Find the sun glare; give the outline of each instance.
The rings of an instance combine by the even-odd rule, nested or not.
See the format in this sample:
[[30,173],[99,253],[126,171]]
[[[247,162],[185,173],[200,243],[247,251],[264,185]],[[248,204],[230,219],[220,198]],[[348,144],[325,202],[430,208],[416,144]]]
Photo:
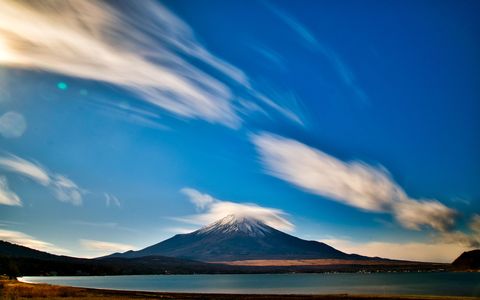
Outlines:
[[5,39],[0,36],[0,62],[10,62],[13,60],[14,56],[10,49]]

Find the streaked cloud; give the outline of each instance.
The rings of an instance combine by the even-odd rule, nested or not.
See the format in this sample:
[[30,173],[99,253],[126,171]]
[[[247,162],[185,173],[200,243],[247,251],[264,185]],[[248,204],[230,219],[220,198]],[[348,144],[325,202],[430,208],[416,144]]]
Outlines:
[[68,223],[75,225],[91,227],[101,230],[107,230],[110,232],[114,232],[123,231],[135,234],[139,234],[140,232],[141,231],[128,227],[122,226],[121,224],[114,222],[96,222],[80,220],[73,220]]
[[50,189],[53,193],[56,199],[76,205],[80,205],[82,202],[82,195],[84,192],[80,187],[67,177],[63,175],[50,172],[46,168],[35,162],[29,161],[11,154],[8,154],[4,156],[0,156],[0,169],[12,172],[28,178]]
[[405,192],[393,179],[389,172],[382,166],[375,167],[360,161],[345,162],[314,148],[294,140],[267,133],[252,135],[252,141],[256,147],[265,172],[292,184],[306,191],[365,211],[378,212],[387,212],[393,215],[400,224],[406,228],[419,230],[424,225],[440,231],[445,231],[453,226],[455,222],[456,211],[433,199],[412,199]]
[[121,205],[120,201],[115,195],[107,193],[104,193],[105,199],[105,203],[107,207],[113,206],[120,207],[121,207]]
[[439,231],[445,231],[452,228],[455,223],[455,217],[458,215],[456,211],[433,199],[428,200],[418,199],[400,198],[398,201],[392,204],[393,213],[398,222],[409,229],[419,230],[424,225],[430,226],[430,227]]
[[303,116],[298,108],[292,109],[287,107],[299,105],[296,98],[292,93],[286,93],[282,94],[277,91],[271,89],[270,93],[262,93],[255,91],[254,93],[255,97],[261,101],[265,107],[272,109],[281,115],[292,121],[298,125],[305,126],[305,124]]
[[280,19],[305,41],[309,44],[317,47],[319,44],[318,40],[315,37],[303,24],[287,13],[276,6],[264,0],[263,4],[275,15]]
[[470,224],[470,229],[474,232],[480,236],[480,214],[475,214],[472,219],[471,223]]
[[38,250],[60,255],[67,254],[71,251],[55,246],[54,244],[37,239],[27,234],[17,231],[15,231],[0,229],[0,240],[8,241],[9,242],[31,248]]
[[134,124],[140,126],[160,130],[169,130],[169,127],[162,123],[162,118],[159,113],[153,111],[152,107],[141,107],[139,102],[135,103],[138,105],[133,105],[125,101],[115,102],[104,100],[95,99],[91,96],[89,103],[104,115]]
[[164,231],[169,232],[175,234],[183,234],[190,233],[199,229],[196,227],[167,227],[163,229]]
[[[0,12],[1,47],[3,51],[0,62],[7,66],[38,69],[77,77],[102,81],[121,86],[149,102],[181,117],[200,118],[215,123],[220,123],[230,126],[237,126],[239,121],[231,104],[231,92],[225,84],[197,68],[183,56],[202,61],[232,80],[247,84],[245,75],[239,70],[213,55],[198,43],[191,29],[181,20],[160,4],[153,1],[145,1],[140,5],[135,5],[135,1],[123,1],[121,11],[105,2],[91,1],[46,1],[28,2],[2,1]],[[23,22],[26,18],[31,22]]]
[[443,242],[462,245],[466,247],[476,248],[480,248],[480,214],[474,214],[471,219],[468,225],[469,233],[462,232],[457,230],[457,231],[442,232],[436,236],[436,241]]
[[279,69],[283,71],[287,69],[286,65],[285,60],[279,53],[268,47],[263,45],[255,45],[250,47],[266,60],[264,61],[269,63],[269,65],[273,64],[274,65]]
[[50,180],[50,177],[47,171],[40,165],[34,162],[28,161],[17,156],[10,154],[5,156],[0,156],[0,167],[5,170],[20,174],[33,180],[45,186],[49,184]]
[[19,113],[13,111],[9,111],[0,116],[0,133],[3,137],[8,138],[17,138],[21,137],[27,128],[27,123],[23,115]]
[[322,54],[330,63],[340,78],[362,101],[366,101],[368,97],[362,89],[357,85],[356,78],[352,71],[334,50],[318,40],[312,32],[303,24],[291,15],[272,4],[266,1],[264,3],[269,10],[281,20],[306,43],[309,49]]
[[96,222],[77,220],[73,220],[69,223],[76,225],[87,226],[96,227],[112,229],[117,229],[119,225],[118,223],[114,222]]
[[71,203],[75,205],[80,205],[82,202],[82,194],[83,192],[73,181],[62,175],[55,174],[51,179],[50,187],[51,187],[54,193],[55,197],[59,200],[63,202],[67,202]]
[[185,194],[189,199],[200,211],[200,213],[196,215],[179,218],[176,219],[193,224],[205,225],[218,220],[228,215],[245,216],[255,218],[265,223],[270,226],[280,230],[290,232],[294,230],[294,225],[286,219],[287,214],[283,210],[267,207],[263,207],[253,203],[239,203],[228,201],[220,200],[191,188],[185,188],[180,191]]
[[461,197],[453,197],[455,198],[451,199],[451,202],[455,203],[459,203],[463,205],[466,205],[467,206],[471,204],[471,201],[467,199],[465,199]]
[[[142,1],[141,5],[136,1],[125,1],[115,6],[108,2],[96,1],[48,1],[22,2],[7,0],[0,3],[0,65],[18,68],[40,70],[117,85],[134,94],[139,99],[161,108],[180,118],[194,118],[235,128],[240,126],[242,119],[238,113],[238,104],[234,89],[240,89],[250,97],[250,101],[265,102],[261,97],[262,93],[257,92],[244,72],[213,54],[198,41],[193,30],[182,20],[163,5],[155,1]],[[285,108],[266,102],[270,109],[277,110],[287,118],[294,119],[294,113]],[[201,70],[197,65],[205,65]]]
[[20,197],[12,191],[9,188],[7,180],[5,176],[0,176],[0,204],[4,205],[15,206],[22,206],[22,203]]
[[216,199],[211,196],[207,194],[202,193],[194,189],[190,188],[185,188],[181,189],[181,192],[186,195],[189,199],[198,209],[202,210],[216,201]]
[[81,239],[80,242],[83,248],[87,250],[95,251],[99,251],[107,253],[116,252],[123,252],[137,248],[133,246],[128,244],[110,242],[94,240],[85,239]]
[[25,225],[25,223],[23,222],[19,222],[8,220],[0,220],[0,226],[10,226],[15,225],[13,226],[21,225]]

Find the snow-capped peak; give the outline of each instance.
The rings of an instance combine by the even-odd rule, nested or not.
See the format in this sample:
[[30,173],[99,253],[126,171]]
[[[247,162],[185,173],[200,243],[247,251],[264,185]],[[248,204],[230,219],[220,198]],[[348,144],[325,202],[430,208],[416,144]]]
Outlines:
[[267,233],[270,232],[271,228],[259,220],[252,217],[240,215],[235,215],[231,214],[211,224],[204,227],[197,232],[200,233],[231,233],[240,232],[252,236],[263,236]]

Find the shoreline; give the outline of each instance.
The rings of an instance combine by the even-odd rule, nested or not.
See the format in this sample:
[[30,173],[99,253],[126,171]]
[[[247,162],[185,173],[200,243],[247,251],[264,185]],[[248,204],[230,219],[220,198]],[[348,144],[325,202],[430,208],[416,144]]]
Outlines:
[[187,293],[165,292],[151,292],[120,290],[88,288],[84,288],[67,286],[60,286],[37,283],[39,284],[23,282],[15,279],[0,279],[0,299],[96,299],[116,299],[120,300],[127,299],[178,299],[197,300],[202,299],[225,300],[235,299],[246,300],[284,299],[295,300],[322,300],[331,299],[344,300],[348,299],[357,300],[365,299],[386,300],[467,300],[479,299],[474,297],[442,296],[416,295],[374,295],[352,294],[343,293],[339,294],[238,294],[210,293]]

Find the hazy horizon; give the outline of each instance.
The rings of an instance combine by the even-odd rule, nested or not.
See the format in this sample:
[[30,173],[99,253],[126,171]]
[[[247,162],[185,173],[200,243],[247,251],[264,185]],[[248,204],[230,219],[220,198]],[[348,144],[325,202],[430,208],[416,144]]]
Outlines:
[[191,232],[232,213],[254,217],[275,228],[303,239],[324,242],[346,253],[417,261],[450,262],[464,251],[480,247],[480,54],[479,1],[360,1],[115,1],[6,1],[0,1],[0,239],[52,253],[81,257],[96,257],[116,252],[141,249],[180,233]]

